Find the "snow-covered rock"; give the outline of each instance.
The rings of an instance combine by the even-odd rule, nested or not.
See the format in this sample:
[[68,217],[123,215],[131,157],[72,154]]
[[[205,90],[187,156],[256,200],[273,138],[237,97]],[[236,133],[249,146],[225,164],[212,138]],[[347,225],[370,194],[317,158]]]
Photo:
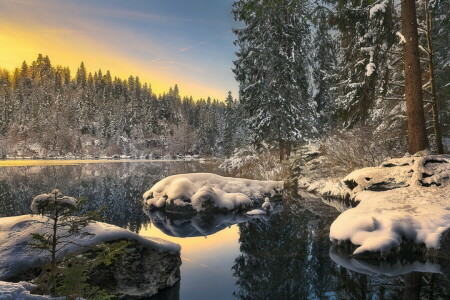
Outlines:
[[[349,241],[357,247],[353,254],[361,254],[365,252],[379,252],[385,254],[400,247],[406,240],[419,245],[423,244],[427,249],[439,249],[443,239],[447,239],[450,227],[450,156],[440,155],[425,155],[423,156],[414,156],[388,160],[379,167],[361,169],[353,172],[338,183],[321,191],[324,195],[353,200],[358,206],[342,213],[332,224],[330,230],[330,239],[338,241]],[[440,255],[446,252],[442,251]]]
[[[173,285],[179,279],[180,251],[179,245],[156,238],[145,238],[127,230],[105,223],[97,222],[89,225],[80,232],[69,237],[66,241],[68,242],[63,252],[59,253],[58,259],[61,260],[65,255],[86,252],[90,247],[103,242],[111,242],[125,239],[131,241],[133,246],[128,253],[127,259],[134,257],[137,259],[128,261],[122,268],[120,274],[111,274],[115,281],[114,293],[129,295],[153,295],[160,289]],[[38,233],[43,234],[49,231],[49,225],[41,223],[47,221],[47,217],[24,215],[22,216],[8,217],[0,219],[0,276],[0,280],[10,280],[33,268],[40,268],[44,263],[49,261],[49,253],[41,250],[35,249],[30,245],[32,241],[31,233]],[[135,276],[130,282],[127,273]],[[59,234],[64,233],[62,228]],[[114,267],[119,269],[119,264]],[[110,276],[108,281],[113,281]]]
[[194,173],[190,174],[183,174],[170,176],[158,182],[149,190],[143,196],[144,205],[151,210],[158,209],[162,209],[173,212],[201,212],[217,210],[230,211],[252,207],[256,203],[261,203],[265,197],[273,198],[281,198],[284,186],[284,183],[280,181],[261,181],[239,178],[223,177],[215,174],[207,173]]

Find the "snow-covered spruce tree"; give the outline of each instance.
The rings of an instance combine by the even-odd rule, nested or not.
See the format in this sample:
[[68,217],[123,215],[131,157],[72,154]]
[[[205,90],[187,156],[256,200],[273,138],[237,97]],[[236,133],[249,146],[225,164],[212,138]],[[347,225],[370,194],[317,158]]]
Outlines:
[[231,155],[235,147],[234,137],[238,123],[236,111],[236,105],[230,90],[226,99],[225,100],[226,109],[225,114],[225,122],[224,137],[223,146],[224,150],[224,154],[228,156]]
[[308,91],[308,75],[307,46],[310,42],[308,21],[306,17],[308,13],[307,1],[273,0],[236,0],[233,5],[233,13],[236,20],[243,23],[243,27],[233,30],[237,38],[235,43],[239,48],[236,54],[234,73],[239,84],[239,96],[242,108],[246,114],[247,124],[256,143],[264,141],[279,144],[280,161],[289,156],[292,143],[306,138],[316,132],[316,123],[317,117],[315,103],[311,101]]
[[311,91],[310,93],[313,100],[315,102],[318,115],[318,129],[320,133],[328,132],[335,121],[334,95],[331,89],[334,85],[336,78],[334,72],[337,66],[337,57],[338,43],[336,38],[337,32],[332,26],[329,21],[332,17],[329,1],[317,1],[312,14],[312,27],[311,34],[312,38],[311,49],[311,60],[312,73],[310,87]]
[[446,0],[436,0],[434,1],[429,1],[429,8],[432,20],[432,25],[431,32],[432,40],[431,40],[434,56],[434,66],[436,86],[436,91],[438,102],[439,114],[442,131],[444,137],[450,138],[450,54],[450,14],[448,13],[450,10],[450,1]]
[[42,194],[35,197],[32,202],[31,207],[32,212],[45,218],[41,221],[35,221],[40,223],[45,227],[49,229],[42,232],[32,234],[33,241],[32,246],[35,248],[50,252],[50,276],[47,284],[48,292],[55,296],[57,285],[56,286],[57,265],[57,261],[62,258],[58,256],[64,249],[68,245],[74,242],[70,239],[91,223],[101,219],[100,211],[93,211],[82,215],[74,216],[75,213],[79,212],[83,201],[67,196],[63,196],[59,190],[55,189],[50,194]]
[[376,97],[386,93],[389,76],[389,67],[387,63],[387,54],[395,41],[396,26],[394,5],[392,0],[373,1],[359,0],[357,1],[337,1],[335,8],[335,17],[333,21],[336,23],[339,33],[340,49],[337,76],[338,80],[334,89],[337,95],[336,105],[338,114],[346,127],[352,126],[361,121],[366,122],[370,120],[370,109],[374,107]]
[[434,49],[432,41],[433,39],[433,27],[434,23],[432,14],[433,10],[429,0],[419,0],[417,3],[417,14],[419,33],[419,43],[420,53],[422,57],[421,62],[422,76],[423,86],[422,86],[425,105],[425,111],[427,128],[434,129],[432,130],[428,130],[428,135],[430,143],[430,147],[435,149],[436,153],[440,154],[444,153],[442,138],[442,133],[440,121],[439,104],[439,100],[437,95],[435,69]]

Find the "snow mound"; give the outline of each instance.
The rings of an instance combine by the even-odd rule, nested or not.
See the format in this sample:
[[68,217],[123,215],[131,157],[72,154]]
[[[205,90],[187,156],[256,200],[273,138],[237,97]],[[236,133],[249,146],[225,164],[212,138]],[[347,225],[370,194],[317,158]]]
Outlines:
[[283,181],[260,181],[247,179],[224,177],[215,174],[207,173],[194,173],[190,174],[183,174],[170,176],[158,182],[149,190],[143,195],[144,203],[150,210],[163,208],[167,211],[184,212],[198,212],[214,210],[222,210],[231,211],[239,208],[242,209],[253,207],[254,203],[262,200],[266,197],[276,197],[281,196],[284,186]]
[[0,281],[0,299],[5,300],[27,300],[50,299],[64,299],[62,298],[54,298],[47,296],[33,295],[29,293],[34,290],[36,286],[27,282],[23,282],[15,283]]
[[[2,242],[0,246],[0,280],[7,280],[29,269],[36,267],[41,267],[43,263],[48,260],[49,253],[31,247],[32,238],[31,233],[38,233],[43,234],[49,232],[49,225],[41,223],[49,220],[45,217],[25,215],[21,216],[0,218],[0,239]],[[159,252],[166,252],[175,253],[180,251],[179,245],[156,238],[144,238],[134,233],[122,228],[104,223],[98,222],[89,225],[79,233],[71,236],[65,241],[69,242],[62,253],[59,254],[59,260],[68,254],[84,252],[90,247],[103,242],[109,242],[123,239],[136,241],[144,246],[157,250]],[[63,234],[65,229],[61,228],[59,234]]]
[[417,244],[423,244],[429,249],[439,249],[443,234],[450,229],[450,156],[426,155],[387,160],[378,168],[366,168],[355,171],[350,174],[333,187],[328,187],[325,194],[360,202],[358,206],[342,213],[332,224],[330,230],[330,239],[340,241],[349,241],[353,244],[359,246],[353,254],[360,254],[367,251],[385,254],[400,247],[405,240],[411,241]]

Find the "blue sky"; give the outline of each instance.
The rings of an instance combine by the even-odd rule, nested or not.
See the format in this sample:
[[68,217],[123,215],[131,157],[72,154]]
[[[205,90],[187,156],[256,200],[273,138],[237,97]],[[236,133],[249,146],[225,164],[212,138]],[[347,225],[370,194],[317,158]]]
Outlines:
[[69,65],[74,72],[80,61],[84,61],[89,70],[110,69],[113,75],[124,77],[128,75],[138,75],[142,80],[150,82],[156,93],[161,93],[177,82],[183,95],[192,95],[196,97],[212,97],[224,99],[229,89],[237,96],[237,84],[231,71],[235,48],[233,44],[234,37],[230,29],[237,26],[231,13],[233,0],[131,0],[125,1],[113,0],[1,0],[0,5],[0,26],[5,29],[0,32],[0,67],[11,68],[20,65],[23,60],[31,61],[39,53],[48,54],[54,64]]

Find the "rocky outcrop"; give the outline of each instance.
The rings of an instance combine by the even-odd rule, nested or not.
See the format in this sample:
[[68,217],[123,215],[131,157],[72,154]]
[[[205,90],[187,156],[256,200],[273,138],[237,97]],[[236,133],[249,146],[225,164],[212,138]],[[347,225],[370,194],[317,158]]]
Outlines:
[[139,243],[134,241],[127,248],[124,254],[112,264],[108,266],[102,266],[94,269],[90,276],[91,280],[91,284],[101,287],[110,293],[118,296],[119,298],[126,299],[147,297],[155,295],[158,291],[175,285],[180,279],[180,269],[181,261],[179,253],[162,252],[145,246]]
[[418,154],[414,156],[392,159],[385,161],[378,167],[365,168],[354,171],[338,182],[334,184],[325,185],[316,192],[326,197],[331,197],[346,200],[357,200],[357,195],[364,191],[368,191],[381,192],[414,186],[417,187],[439,187],[447,184],[450,180],[450,156],[446,155],[423,155]]
[[424,152],[413,156],[389,160],[383,163],[378,167],[356,170],[334,185],[320,190],[322,195],[343,199],[358,205],[343,212],[332,224],[330,228],[330,238],[340,244],[348,242],[357,247],[352,250],[354,255],[361,255],[365,256],[369,253],[380,254],[385,257],[392,254],[396,256],[403,251],[410,253],[424,254],[430,257],[449,258],[448,252],[450,248],[450,155],[428,155]]
[[[171,286],[178,282],[180,278],[179,268],[181,264],[179,245],[157,238],[145,238],[125,229],[105,223],[97,222],[90,224],[80,232],[69,235],[64,242],[66,247],[58,256],[59,262],[69,255],[78,255],[82,253],[90,253],[95,245],[125,240],[129,242],[124,254],[107,266],[103,265],[95,268],[90,276],[91,284],[97,285],[111,293],[129,299],[133,297],[148,297],[154,295],[160,290]],[[32,246],[32,233],[47,234],[49,229],[46,222],[47,218],[25,215],[23,216],[0,218],[0,238],[2,242],[0,246],[0,280],[11,281],[29,281],[37,277],[40,273],[42,266],[49,262],[48,252],[37,249]],[[67,234],[67,228],[60,228],[59,234]]]

